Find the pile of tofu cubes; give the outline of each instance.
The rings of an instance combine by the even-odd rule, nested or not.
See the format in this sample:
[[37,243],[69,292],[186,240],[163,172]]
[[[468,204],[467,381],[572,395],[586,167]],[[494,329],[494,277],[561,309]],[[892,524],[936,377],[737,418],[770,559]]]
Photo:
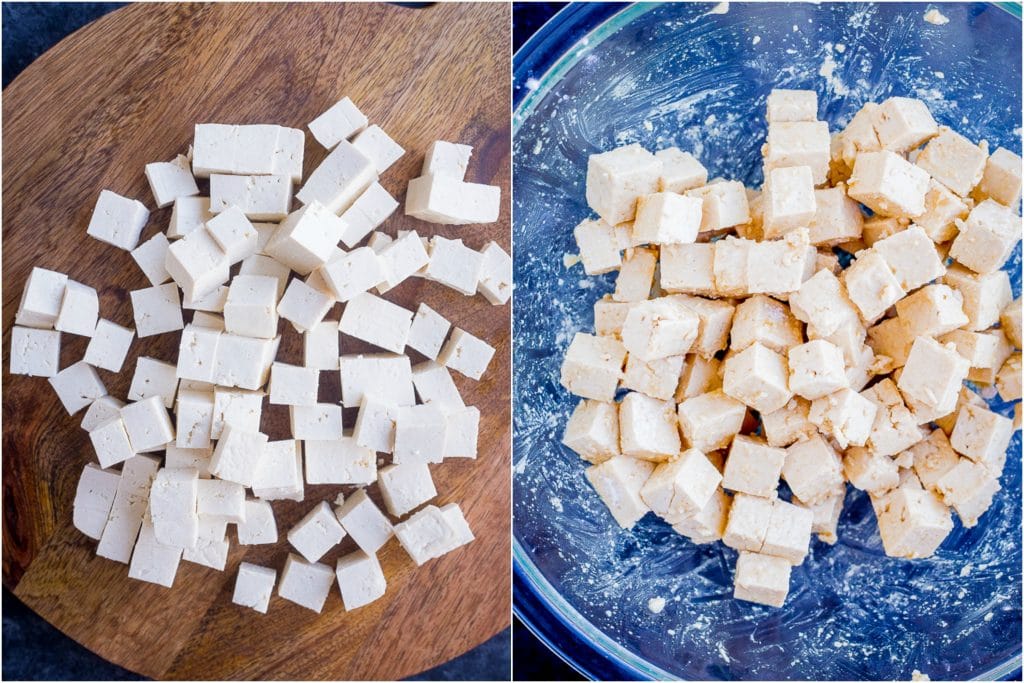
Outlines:
[[[150,285],[130,293],[135,330],[99,317],[97,290],[55,271],[34,268],[25,287],[12,335],[11,373],[47,377],[70,415],[86,410],[81,426],[89,433],[97,461],[84,466],[74,502],[74,526],[98,542],[98,555],[129,565],[129,577],[171,587],[181,559],[224,571],[230,543],[226,526],[234,524],[240,545],[271,544],[279,541],[272,500],[304,500],[306,484],[355,485],[356,493],[317,502],[286,537],[292,548],[278,582],[275,569],[242,562],[235,585],[234,602],[265,613],[275,584],[280,596],[319,613],[336,578],[346,610],[358,608],[383,596],[387,584],[376,554],[394,535],[417,566],[474,540],[459,505],[429,505],[437,495],[429,466],[451,458],[476,458],[480,410],[464,403],[449,370],[480,380],[495,353],[491,346],[426,305],[410,311],[380,297],[410,277],[429,278],[469,297],[479,293],[494,305],[506,304],[511,294],[511,259],[494,241],[475,251],[459,240],[401,230],[394,238],[377,230],[399,205],[377,180],[405,151],[346,97],[308,125],[314,137],[330,152],[303,183],[304,132],[275,125],[197,124],[189,155],[145,167],[157,208],[173,206],[168,228],[139,244],[150,213],[140,201],[102,191],[87,229],[90,236],[130,253]],[[497,220],[501,188],[464,182],[471,147],[440,141],[428,148],[421,176],[410,189],[405,213],[435,223],[483,223]],[[177,359],[138,358],[126,403],[108,394],[98,371],[121,372],[135,335],[140,336],[181,334]],[[264,401],[290,409],[291,440],[271,441],[260,430]],[[289,326],[304,337],[304,364],[299,366],[275,362],[281,335]],[[63,370],[59,366],[61,333],[90,337],[84,358]],[[318,402],[320,372],[340,372],[341,404]],[[339,355],[339,332],[381,348],[381,353]],[[360,549],[341,557],[334,568],[318,561],[348,535]],[[365,487],[378,484],[386,513],[368,496]],[[355,425],[343,425],[343,407],[359,410]],[[326,318],[337,302],[344,304],[339,320]],[[196,179],[208,179],[210,196],[202,196]],[[378,470],[378,454],[391,454],[390,464]],[[412,365],[407,347],[424,357]],[[295,184],[300,209],[292,211]],[[185,325],[183,309],[193,311]]]
[[[791,567],[803,563],[812,535],[833,544],[848,485],[869,493],[885,553],[900,558],[928,558],[953,528],[952,508],[966,527],[974,526],[993,501],[1014,429],[1020,427],[1019,402],[1014,421],[989,409],[984,398],[1021,399],[1021,307],[1002,268],[1020,239],[1021,158],[1004,148],[991,152],[935,121],[923,101],[899,97],[865,105],[845,128],[830,135],[828,123],[817,119],[817,97],[814,91],[773,90],[767,100],[768,137],[763,149],[764,185],[755,191],[734,180],[712,179],[693,155],[671,147],[652,154],[636,144],[589,157],[586,198],[598,217],[574,228],[583,267],[590,276],[618,270],[614,293],[594,303],[595,334],[576,333],[561,367],[561,384],[582,399],[566,425],[563,443],[590,463],[585,475],[621,527],[630,528],[650,510],[696,544],[720,541],[739,552],[734,581],[736,598],[781,607],[787,594]],[[839,252],[852,256],[847,268],[840,265]],[[778,495],[781,479],[791,495]]]

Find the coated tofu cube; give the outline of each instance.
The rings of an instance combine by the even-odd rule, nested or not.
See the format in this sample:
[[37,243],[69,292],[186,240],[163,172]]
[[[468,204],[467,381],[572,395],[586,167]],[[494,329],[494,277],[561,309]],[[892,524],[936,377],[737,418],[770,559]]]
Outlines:
[[307,125],[317,142],[327,149],[331,149],[341,141],[350,138],[364,128],[368,122],[367,118],[356,106],[349,97],[344,97],[318,116]]
[[879,142],[884,149],[899,153],[904,153],[917,148],[925,141],[939,134],[939,128],[927,107],[921,100],[902,97],[890,97],[872,110],[871,117]]
[[897,383],[900,390],[907,398],[939,411],[943,415],[952,410],[956,403],[957,395],[963,381],[967,376],[970,365],[968,361],[958,354],[952,344],[942,345],[927,337],[917,337],[914,341],[902,372]]
[[874,494],[882,494],[897,486],[900,481],[900,473],[899,466],[895,460],[889,456],[877,454],[866,448],[858,447],[850,447],[846,452],[843,461],[843,469],[845,477],[856,488]]
[[461,180],[464,179],[473,148],[468,145],[448,142],[439,140],[431,143],[425,155],[421,173],[425,175],[433,174],[440,175],[448,175]]
[[407,188],[405,214],[428,222],[452,225],[483,224],[496,222],[500,214],[501,202],[501,188],[497,186],[465,182],[448,175],[424,175],[410,181]]
[[[868,247],[874,246],[875,243],[898,232],[905,230],[909,224],[909,219],[894,217],[875,215],[864,221],[864,226],[861,238],[862,242]],[[853,253],[857,253],[855,249]]]
[[677,411],[680,429],[685,444],[706,453],[728,446],[735,435],[739,433],[746,415],[746,406],[719,389],[692,398],[688,398],[677,406]]
[[857,311],[850,301],[840,280],[828,270],[820,270],[801,285],[800,289],[789,297],[790,310],[796,318],[808,324],[821,336],[828,336],[844,324],[858,319]]
[[103,242],[127,251],[135,249],[138,244],[140,236],[149,218],[149,212],[141,202],[117,194],[108,190],[102,190],[92,213],[87,230],[87,234]]
[[300,440],[325,440],[340,439],[343,431],[341,405],[318,403],[310,406],[289,406],[290,423],[292,438]]
[[888,366],[892,368],[902,367],[905,363],[915,339],[909,332],[903,321],[898,318],[889,318],[868,329],[868,343],[875,354],[888,359]]
[[674,397],[680,378],[685,360],[684,356],[681,355],[645,362],[632,356],[627,357],[625,372],[622,381],[623,388],[639,392],[656,399],[668,400]]
[[895,456],[909,448],[923,438],[923,434],[917,425],[917,420],[905,404],[894,382],[888,377],[868,388],[860,394],[875,403],[878,409],[867,445],[874,453],[883,456]]
[[378,182],[374,182],[363,192],[341,216],[342,220],[347,224],[341,239],[347,247],[353,247],[371,232],[382,225],[386,219],[394,213],[399,204]]
[[895,304],[905,295],[905,291],[881,254],[873,249],[860,252],[847,269],[842,272],[841,279],[850,300],[857,308],[862,319],[869,322],[879,319],[891,306]]
[[[319,204],[327,213],[336,214],[343,212],[363,193],[370,184],[377,180],[377,172],[373,160],[346,140],[341,140],[315,170],[311,173],[302,187],[295,195],[298,200],[307,207]],[[344,229],[344,223],[338,219],[338,235],[332,244],[337,244]]]
[[963,200],[939,182],[931,179],[925,199],[925,212],[915,219],[915,224],[921,227],[935,243],[940,243],[949,241],[956,237],[958,230],[956,226],[957,221],[964,219],[968,214],[969,208]]
[[686,196],[702,199],[701,233],[714,233],[728,228],[746,224],[751,221],[749,204],[745,187],[738,181],[718,181],[705,186],[685,191]]
[[278,595],[283,598],[320,614],[335,579],[335,571],[330,567],[321,563],[309,563],[296,555],[289,553],[278,587]]
[[351,436],[345,436],[337,440],[306,440],[305,445],[305,466],[306,482],[311,485],[318,484],[340,484],[369,485],[377,480],[376,453],[370,449],[359,446]]
[[798,290],[804,282],[814,274],[818,252],[810,245],[808,232],[804,227],[787,232],[782,239],[754,242],[749,245],[747,261],[746,288],[749,293],[764,293],[779,296],[785,296]]
[[691,346],[690,351],[704,358],[713,358],[717,352],[725,349],[728,344],[729,335],[735,310],[734,305],[727,301],[712,300],[694,296],[680,294],[669,297],[697,315],[699,319],[698,335]]
[[810,242],[817,246],[831,246],[862,237],[864,227],[864,218],[857,203],[847,196],[845,185],[831,188],[817,189],[813,191],[815,210],[813,215],[807,222],[800,224],[808,226]]
[[716,290],[714,264],[715,242],[665,245],[660,251],[660,283],[663,290],[672,293],[683,293],[701,295],[713,295]]
[[308,512],[288,533],[287,537],[290,544],[309,562],[315,562],[340,542],[346,534],[330,506],[326,501],[321,501]]
[[280,225],[266,248],[266,253],[304,276],[326,263],[333,253],[346,227],[345,222],[319,201],[309,201],[303,208],[291,213]]
[[337,578],[342,598],[346,611],[350,611],[371,603],[383,596],[386,590],[386,579],[375,555],[360,550],[348,554],[338,559],[336,569]]
[[73,523],[76,529],[92,539],[100,539],[107,521],[121,478],[121,473],[106,471],[89,462],[83,469],[77,485],[73,508]]
[[844,490],[844,477],[842,461],[835,449],[823,438],[815,432],[791,445],[785,450],[785,461],[782,467],[781,474],[795,496],[806,505],[816,505],[833,497]]
[[335,511],[337,518],[346,531],[359,546],[363,550],[368,553],[376,553],[394,534],[394,529],[386,517],[369,497],[364,489],[360,489],[345,500],[344,504]]
[[[1000,320],[1001,312],[1013,303],[1009,275],[1004,271],[998,270],[989,274],[977,274],[957,264],[952,264],[943,276],[942,281],[959,292],[963,299],[963,311],[969,319],[964,329],[974,331],[987,330]],[[1017,308],[1019,315],[1020,307],[1018,301]]]
[[582,400],[576,407],[566,426],[561,442],[585,460],[594,464],[598,464],[620,453],[619,440],[619,424],[618,407],[615,403],[590,400]]
[[657,264],[657,253],[652,249],[642,248],[628,250],[626,256],[623,260],[616,282],[616,288],[612,295],[613,300],[624,302],[638,302],[646,300],[650,295]]
[[445,285],[467,296],[472,296],[477,292],[482,266],[483,258],[480,253],[465,246],[461,239],[450,240],[439,236],[435,236],[431,239],[429,252],[430,260],[423,271],[423,277]]
[[641,196],[638,201],[635,220],[633,226],[633,238],[643,244],[679,244],[695,242],[701,226],[701,221],[703,201],[699,198],[685,196],[671,192],[662,192]]
[[[495,349],[484,341],[459,328],[454,328],[448,340],[438,355],[437,362],[474,380],[478,380],[482,377],[495,353]],[[598,396],[585,396],[589,398],[601,398]]]
[[[92,366],[119,373],[135,335],[135,331],[104,319],[100,319],[86,349],[85,355],[83,360]],[[40,335],[36,335],[32,341],[34,346],[45,348]],[[59,352],[59,334],[54,334],[57,341]],[[56,362],[52,368],[56,372]]]
[[510,255],[495,242],[489,241],[481,252],[482,258],[478,288],[480,293],[493,305],[504,305],[511,297],[513,284],[512,275],[512,261]]
[[999,270],[1007,260],[1020,239],[1020,217],[1012,210],[992,200],[985,200],[974,207],[965,221],[959,224],[960,231],[950,248],[950,256],[960,263],[980,274],[988,274]]
[[767,105],[766,118],[769,123],[780,122],[809,121],[816,121],[818,105],[816,92],[812,90],[778,89],[772,89],[767,98]]
[[611,226],[635,218],[637,198],[659,191],[663,162],[639,145],[633,144],[607,152],[589,156],[586,186],[587,204]]
[[621,448],[625,455],[658,462],[674,458],[680,451],[681,446],[675,411],[675,404],[671,401],[661,401],[636,392],[631,392],[624,397],[619,408],[619,429]]
[[754,496],[742,493],[738,493],[733,497],[728,519],[722,541],[727,546],[737,550],[744,551],[759,552],[763,545],[772,513],[773,499]]
[[694,544],[705,544],[720,540],[724,533],[732,499],[719,486],[701,511],[691,516],[686,517],[672,526],[674,531],[689,538]]
[[130,252],[132,257],[152,285],[156,286],[164,283],[171,278],[167,271],[165,265],[170,243],[164,233],[158,233],[140,245]]
[[276,570],[259,566],[246,562],[242,562],[239,567],[232,599],[232,603],[266,614],[277,576]]
[[268,440],[265,434],[247,431],[232,424],[226,424],[223,428],[210,462],[210,473],[221,479],[234,482],[246,487],[252,487],[256,472],[259,468],[265,446]]
[[662,162],[662,168],[658,186],[660,192],[682,193],[688,190],[706,185],[708,177],[707,169],[691,154],[672,147],[655,152],[655,157]]
[[761,412],[769,413],[783,407],[793,395],[788,386],[789,372],[787,358],[756,342],[744,350],[726,359],[723,365],[723,391],[733,398]]
[[1020,297],[1018,299],[1008,302],[1002,310],[999,317],[1001,328],[1006,338],[1016,348],[1020,349],[1022,345],[1021,322],[1022,307]]
[[227,254],[213,238],[210,232],[204,228],[193,231],[170,245],[165,260],[165,268],[172,278],[182,288],[185,301],[198,301],[214,291],[229,279],[231,264]]
[[390,465],[380,470],[378,483],[383,501],[389,513],[395,517],[401,517],[434,498],[437,494],[428,466],[425,462],[400,465]]
[[951,446],[948,438],[942,429],[934,429],[926,437],[909,448],[907,452],[913,459],[913,469],[922,485],[927,489],[938,492],[936,486],[943,476],[957,465],[960,458]]
[[603,501],[619,526],[625,529],[632,528],[650,509],[641,497],[641,490],[656,468],[654,463],[623,455],[616,455],[598,464],[592,465],[585,470],[585,476]]
[[762,439],[738,434],[732,441],[721,482],[723,488],[765,498],[775,497],[786,454],[783,449],[771,447]]
[[809,400],[821,398],[833,392],[848,386],[848,381],[844,369],[844,359],[841,350],[830,342],[818,339],[800,345],[791,347],[788,351],[789,389],[794,393]]
[[807,226],[815,215],[816,201],[811,168],[807,166],[788,166],[767,170],[763,194],[763,234],[766,239],[777,238],[798,227]]
[[716,357],[704,358],[698,355],[687,355],[674,397],[677,403],[721,388],[720,362]]
[[135,374],[132,379],[127,398],[133,402],[154,396],[160,397],[166,408],[171,408],[174,404],[178,381],[175,365],[148,357],[142,356],[137,359]]
[[395,411],[395,440],[392,460],[394,464],[417,463],[441,463],[444,457],[447,422],[443,411],[435,405],[399,406]]
[[831,145],[827,123],[823,121],[778,121],[769,123],[766,144],[762,150],[764,155],[765,170],[769,171],[776,168],[803,166],[810,167],[814,184],[819,185],[825,182],[828,176]]
[[352,145],[371,159],[378,174],[383,173],[395,163],[404,153],[404,149],[399,145],[377,125],[373,124],[356,134],[352,140]]
[[764,554],[783,558],[794,566],[802,564],[808,550],[813,523],[813,513],[805,507],[775,499],[772,503],[772,507],[764,542],[760,552]]
[[366,354],[360,355],[341,356],[340,364],[342,404],[348,408],[359,407],[367,391],[375,395],[378,400],[398,406],[409,406],[415,403],[414,389],[411,378],[411,365],[408,357],[388,354]]
[[970,528],[976,526],[980,516],[990,508],[994,496],[1001,488],[997,475],[980,463],[973,462],[962,457],[957,464],[937,481],[936,486],[937,491],[942,497],[944,503],[954,508],[965,527]]
[[134,452],[142,452],[156,450],[175,439],[174,428],[162,398],[158,396],[153,396],[137,402],[129,403],[121,409],[120,414]]
[[962,197],[966,197],[970,192],[982,179],[987,159],[987,145],[974,145],[967,138],[944,126],[939,128],[939,134],[930,141],[917,156],[915,163],[937,181]]
[[786,447],[798,441],[812,437],[818,433],[815,426],[809,421],[808,417],[810,402],[800,397],[794,397],[783,407],[775,411],[760,415],[764,434],[770,446],[777,447]]
[[689,449],[681,454],[678,458],[658,464],[640,491],[641,498],[652,511],[670,524],[679,523],[686,519],[697,515],[709,504],[719,487],[723,477],[704,454],[695,449]]
[[992,199],[1010,208],[1015,208],[1021,197],[1022,179],[1022,162],[1021,157],[1004,148],[998,148],[987,158],[983,175],[976,189],[982,197]]
[[49,378],[49,382],[57,394],[59,399],[69,415],[73,415],[107,393],[105,386],[94,368],[83,361],[79,361]]
[[785,353],[790,348],[803,342],[802,326],[785,304],[761,294],[750,297],[737,305],[730,330],[730,349],[741,351],[757,342],[778,353]]
[[[299,332],[305,332],[319,324],[334,305],[334,300],[328,295],[297,279],[293,279],[289,284],[283,296],[277,306],[277,314],[282,318],[289,321]],[[338,327],[344,332],[345,316],[350,307],[346,307]]]
[[857,156],[848,185],[848,193],[851,198],[867,206],[877,214],[911,218],[921,215],[925,209],[925,196],[928,189],[929,175],[925,170],[908,162],[900,156],[890,151],[865,152]]
[[782,607],[788,594],[791,564],[783,558],[753,552],[741,551],[737,560],[733,596],[738,599],[774,607]]
[[[623,325],[622,336],[622,346],[633,356],[645,361],[684,354],[688,352],[696,339],[700,329],[700,317],[689,307],[680,300],[670,297],[664,297],[638,303],[631,308]],[[590,396],[590,398],[602,398],[599,396]]]
[[899,487],[887,500],[885,508],[878,515],[878,525],[886,555],[914,559],[931,556],[953,528],[952,520],[948,509],[937,495],[931,491],[909,487]]
[[808,414],[808,419],[822,431],[836,440],[841,448],[845,449],[850,445],[865,446],[877,413],[877,405],[849,388],[845,388],[813,401]]
[[879,151],[881,147],[872,119],[879,105],[875,103],[868,102],[856,113],[844,129],[832,136],[831,145],[831,158],[830,179],[834,182],[838,182],[848,179],[857,156],[863,152]]
[[960,408],[950,440],[953,449],[971,460],[980,463],[990,463],[1005,453],[1013,433],[1012,420],[978,405],[968,404]]
[[137,334],[141,338],[183,329],[184,325],[178,288],[173,282],[162,285],[156,286],[130,292]]
[[1022,396],[1021,383],[1022,368],[1021,353],[1018,352],[1009,357],[1002,365],[997,374],[995,382],[996,386],[1001,398],[1005,401],[1011,401],[1020,400]]
[[718,296],[744,296],[749,295],[748,264],[753,241],[728,236],[714,243],[714,259],[713,263],[714,283],[714,293]]
[[963,311],[963,296],[945,284],[935,284],[923,287],[895,304],[897,314],[904,322],[910,334],[917,336],[939,336],[968,324],[968,318]]

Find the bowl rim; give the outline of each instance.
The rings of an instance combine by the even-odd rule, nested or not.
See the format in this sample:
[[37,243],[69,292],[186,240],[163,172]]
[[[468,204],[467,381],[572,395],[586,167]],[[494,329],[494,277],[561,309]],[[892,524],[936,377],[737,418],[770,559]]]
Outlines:
[[[562,596],[539,570],[517,537],[513,520],[513,612],[519,621],[556,656],[588,679],[651,680],[671,680],[677,677],[635,655],[597,628]],[[588,49],[595,47],[634,19],[664,4],[660,2],[622,3],[583,3],[573,2],[562,8],[543,24],[513,55],[513,105],[512,128],[513,144],[521,126],[560,78],[578,63]],[[1000,680],[1022,669],[1022,653],[975,676],[971,680]],[[1022,21],[1022,7],[1020,2],[987,2],[1017,19]],[[595,675],[602,664],[613,669],[614,677]],[[576,647],[571,654],[563,644],[569,641]]]

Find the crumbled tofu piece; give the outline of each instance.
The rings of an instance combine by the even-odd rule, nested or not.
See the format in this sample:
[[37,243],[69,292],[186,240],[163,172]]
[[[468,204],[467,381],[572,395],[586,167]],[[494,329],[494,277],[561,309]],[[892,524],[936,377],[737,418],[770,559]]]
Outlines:
[[289,553],[278,586],[278,596],[318,613],[322,610],[335,579],[335,571],[330,567],[324,564],[315,562],[311,563],[304,560],[299,556]]
[[641,490],[656,468],[654,463],[624,455],[616,455],[611,458],[586,468],[585,476],[606,505],[618,524],[623,528],[632,528],[636,522],[648,512],[649,508],[641,497]]
[[1020,217],[1011,209],[992,200],[985,200],[974,207],[966,219],[958,224],[959,232],[953,243],[949,253],[952,258],[976,272],[982,274],[990,274],[1000,269],[1007,260],[1020,239]]
[[678,458],[658,464],[641,489],[640,496],[643,501],[652,511],[670,524],[676,524],[699,514],[709,503],[719,489],[719,485],[722,481],[722,476],[704,454],[695,449],[689,449],[682,453]]
[[881,215],[914,218],[924,213],[929,176],[925,170],[908,162],[901,156],[890,151],[865,152],[857,156],[848,185],[848,193],[851,198],[867,206],[876,213]]
[[769,446],[764,440],[752,436],[738,435],[732,441],[721,482],[723,488],[755,496],[770,498],[775,496],[786,455],[786,450]]

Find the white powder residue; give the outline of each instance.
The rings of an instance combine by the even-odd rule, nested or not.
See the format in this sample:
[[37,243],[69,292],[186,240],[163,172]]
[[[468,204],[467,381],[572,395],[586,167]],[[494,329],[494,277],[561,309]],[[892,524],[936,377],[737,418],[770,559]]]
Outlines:
[[966,577],[970,575],[973,569],[972,563],[968,563],[962,567],[959,573],[959,577]]
[[642,126],[643,124],[644,129],[649,132],[653,131],[653,123],[649,120],[644,120]]
[[755,45],[759,44],[761,42],[761,38],[759,35],[755,35],[752,40],[752,44]]
[[648,602],[648,610],[655,614],[660,614],[664,609],[666,602],[664,598],[660,597],[653,597]]
[[543,148],[543,141],[538,138],[533,148],[533,154],[538,155],[542,152]]
[[935,71],[934,74],[937,78],[942,79],[946,78],[944,72],[940,71]]
[[723,15],[729,12],[729,1],[724,1],[717,4],[710,10],[702,16],[715,15]]
[[825,79],[828,85],[836,95],[843,96],[849,94],[849,88],[835,73],[838,65],[832,53],[834,46],[830,43],[824,43],[825,55],[818,72],[819,76]]
[[930,677],[916,669],[914,669],[911,676],[911,681],[931,681]]
[[531,77],[526,80],[525,87],[531,91],[535,91],[539,88],[540,84],[539,80]]
[[557,497],[550,497],[549,501],[552,507],[560,514],[564,512],[564,508],[561,499]]
[[936,8],[931,8],[923,16],[925,22],[938,26],[944,25],[949,23],[949,18],[943,14]]

